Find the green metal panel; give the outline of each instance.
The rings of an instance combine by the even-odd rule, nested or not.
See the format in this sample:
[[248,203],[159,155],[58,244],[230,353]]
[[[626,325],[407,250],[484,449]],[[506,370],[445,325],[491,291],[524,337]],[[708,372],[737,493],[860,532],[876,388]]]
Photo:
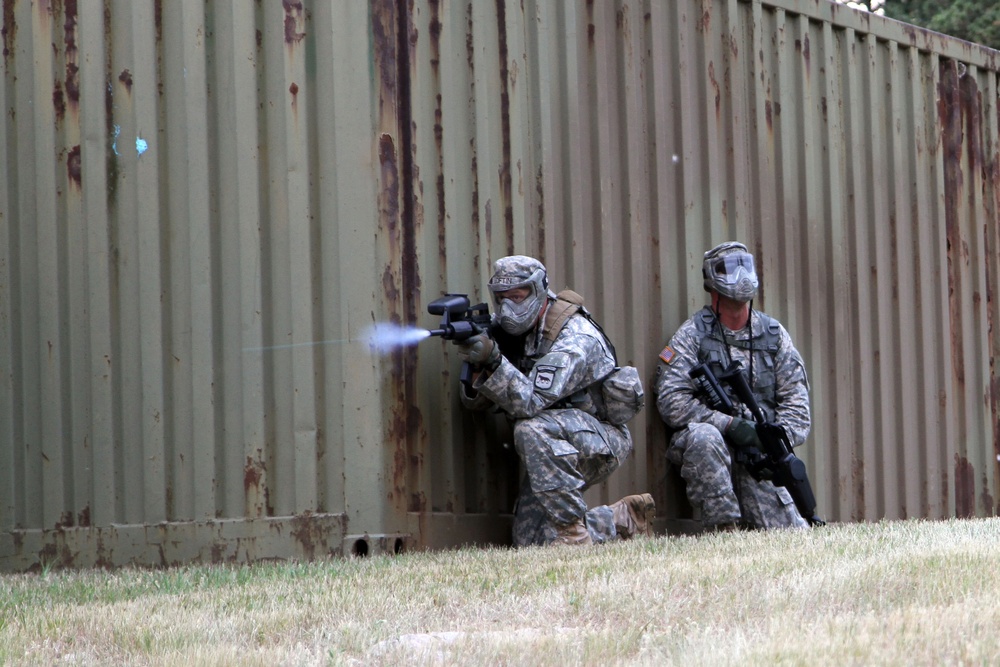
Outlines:
[[[672,331],[705,300],[699,273],[703,250],[726,238],[741,238],[755,249],[764,285],[757,305],[784,321],[807,358],[815,427],[803,451],[825,516],[837,521],[995,514],[1000,481],[995,361],[1000,133],[997,52],[821,0],[612,0],[605,2],[402,0],[276,2],[115,0],[57,3],[4,0],[0,200],[0,570],[20,570],[51,562],[71,566],[316,557],[508,540],[518,472],[509,428],[501,417],[477,418],[460,410],[455,350],[437,339],[380,356],[368,343],[374,322],[432,327],[426,304],[448,290],[482,300],[493,259],[516,251],[545,260],[554,285],[579,291],[616,343],[621,361],[637,365],[651,386],[657,353]],[[661,530],[688,531],[692,512],[664,455],[664,430],[650,394],[646,410],[632,424],[636,453],[608,482],[587,492],[592,503],[647,489],[657,496]]]

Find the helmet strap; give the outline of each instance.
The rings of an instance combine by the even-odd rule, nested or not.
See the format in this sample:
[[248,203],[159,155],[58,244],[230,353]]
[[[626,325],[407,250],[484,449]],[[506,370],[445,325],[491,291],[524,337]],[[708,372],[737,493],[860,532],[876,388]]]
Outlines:
[[[752,323],[753,311],[753,298],[749,302],[749,310],[746,324],[744,326],[748,329],[749,341],[749,376],[748,380],[751,390],[754,382],[753,369],[754,356]],[[730,366],[733,362],[733,359],[729,342],[725,329],[721,321],[721,316],[717,305],[713,304],[711,309],[715,317],[715,321],[727,355]]]

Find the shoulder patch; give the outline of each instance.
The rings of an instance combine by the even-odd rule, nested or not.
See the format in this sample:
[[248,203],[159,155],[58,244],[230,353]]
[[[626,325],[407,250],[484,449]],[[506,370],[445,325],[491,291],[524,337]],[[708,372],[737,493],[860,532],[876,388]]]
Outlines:
[[534,385],[537,389],[546,390],[552,387],[556,372],[559,370],[556,366],[546,365],[535,366],[536,374]]
[[665,346],[663,350],[660,352],[659,357],[663,362],[669,364],[673,361],[676,356],[676,352],[669,346]]

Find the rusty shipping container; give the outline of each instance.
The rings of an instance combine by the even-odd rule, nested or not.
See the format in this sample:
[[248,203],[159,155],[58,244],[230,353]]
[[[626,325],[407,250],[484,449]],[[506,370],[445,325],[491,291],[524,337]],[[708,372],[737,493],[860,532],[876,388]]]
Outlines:
[[[782,320],[800,347],[810,372],[814,425],[802,450],[824,517],[836,521],[995,515],[1000,481],[996,380],[1000,105],[998,52],[820,0],[492,0],[255,0],[3,0],[0,178],[0,570],[308,558],[507,542],[518,467],[504,420],[474,418],[460,409],[456,393],[458,359],[449,345],[435,339],[381,355],[371,342],[371,326],[383,322],[433,328],[426,304],[448,290],[482,299],[493,259],[517,251],[545,261],[554,286],[577,289],[614,340],[622,361],[636,365],[651,386],[658,351],[675,328],[703,303],[700,255],[721,240],[742,239],[756,252],[763,285],[757,306]],[[692,513],[664,456],[664,428],[651,401],[632,424],[636,453],[607,483],[587,493],[594,503],[645,489],[655,492],[661,533],[690,530]]]

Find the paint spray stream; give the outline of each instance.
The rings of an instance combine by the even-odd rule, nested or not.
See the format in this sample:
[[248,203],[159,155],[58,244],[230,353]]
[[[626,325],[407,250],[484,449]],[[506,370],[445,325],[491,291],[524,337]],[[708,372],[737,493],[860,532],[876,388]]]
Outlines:
[[281,344],[259,347],[247,347],[242,349],[242,352],[246,353],[293,349],[297,348],[310,347],[335,344],[347,342],[346,338],[337,340],[311,341],[297,343]]
[[432,333],[426,329],[409,326],[403,326],[390,323],[377,323],[368,330],[366,337],[373,352],[381,354],[387,354],[399,348],[412,346],[429,337]]
[[[367,341],[372,352],[379,354],[387,354],[397,349],[414,345],[431,336],[430,330],[409,326],[403,326],[390,323],[378,323],[368,328],[361,339]],[[346,339],[333,340],[313,341],[273,345],[261,347],[243,348],[243,353],[260,352],[320,346],[350,342]]]

